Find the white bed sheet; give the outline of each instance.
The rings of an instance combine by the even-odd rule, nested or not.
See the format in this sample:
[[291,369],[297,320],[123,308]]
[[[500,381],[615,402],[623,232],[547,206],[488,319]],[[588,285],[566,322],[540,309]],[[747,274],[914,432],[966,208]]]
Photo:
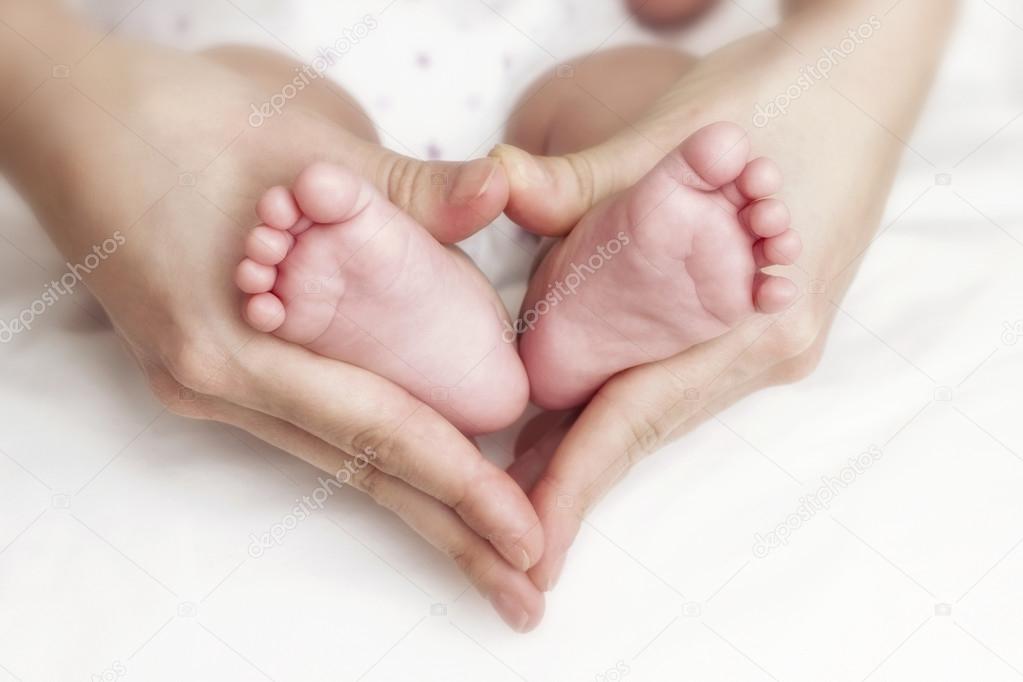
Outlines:
[[[297,498],[317,489],[319,473],[237,430],[168,416],[151,397],[109,328],[95,322],[96,304],[84,292],[51,308],[33,330],[0,347],[0,680],[602,680],[1014,680],[1023,677],[1023,315],[1023,39],[1023,12],[1013,0],[970,1],[933,102],[908,152],[879,237],[839,315],[819,371],[806,382],[757,394],[644,463],[599,506],[583,529],[541,628],[526,637],[510,633],[451,565],[390,516],[353,492],[340,492],[258,559],[247,554],[251,536],[282,520]],[[477,0],[297,3],[295,10],[256,0],[146,0],[117,29],[194,48],[230,39],[291,46],[305,56],[368,13],[379,15],[379,27],[333,71],[372,110],[389,144],[407,153],[458,158],[481,153],[499,137],[502,118],[523,84],[550,65],[598,45],[653,39],[628,22],[617,2]],[[0,196],[0,319],[11,319],[63,264],[12,190]],[[518,294],[532,241],[502,221],[468,246],[512,301]],[[856,456],[876,446],[877,459],[792,532],[788,543],[760,558],[754,544]],[[771,2],[731,2],[684,42],[697,51],[772,20]],[[103,19],[114,25],[135,2],[102,2]],[[507,436],[485,439],[499,456]]]

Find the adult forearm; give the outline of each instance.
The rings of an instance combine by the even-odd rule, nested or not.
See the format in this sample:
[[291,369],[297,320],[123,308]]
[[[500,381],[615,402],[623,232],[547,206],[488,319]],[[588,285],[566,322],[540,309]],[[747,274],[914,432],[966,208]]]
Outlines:
[[959,6],[959,0],[905,0],[897,4],[889,0],[818,0],[814,2],[795,0],[791,3],[799,7],[779,26],[778,35],[786,39],[789,61],[802,65],[818,63],[831,71],[823,77],[826,81],[833,72],[836,85],[846,97],[877,103],[892,117],[886,122],[907,132],[914,122],[920,105],[931,84]]
[[[858,3],[868,3],[872,0],[782,0],[782,13],[787,16],[806,10],[815,10],[821,8],[831,8],[844,5],[854,5]],[[961,0],[935,0],[930,4],[937,10],[947,11],[951,7],[958,4]],[[886,6],[881,10],[886,12],[894,7],[897,0],[888,0]]]
[[[889,157],[885,168],[891,168],[901,147],[892,147],[877,137],[880,132],[905,140],[914,125],[932,81],[956,13],[957,0],[905,0],[893,6],[893,0],[816,0],[800,4],[800,10],[786,17],[777,27],[750,35],[707,56],[669,88],[634,125],[585,154],[593,172],[594,196],[605,196],[635,181],[665,154],[698,128],[719,120],[731,120],[749,129],[761,153],[782,155],[795,141],[806,137],[806,119],[792,112],[828,111],[841,116],[842,138],[859,141],[851,148],[837,139],[834,152],[848,153],[847,163],[856,164],[859,156],[881,150]],[[603,173],[602,168],[614,168],[614,173]]]
[[906,0],[893,6],[892,0],[790,0],[790,12],[779,26],[739,41],[708,58],[670,90],[647,117],[646,125],[661,130],[674,112],[684,112],[688,120],[693,105],[694,85],[727,76],[745,82],[747,96],[713,104],[717,116],[750,117],[772,97],[803,100],[805,105],[814,106],[837,93],[862,105],[899,135],[911,128],[940,60],[941,53],[956,14],[958,0]]
[[0,81],[5,84],[0,90],[0,161],[8,174],[25,147],[48,134],[53,118],[74,115],[63,107],[56,107],[45,119],[34,121],[35,125],[26,127],[23,114],[40,93],[54,86],[67,85],[76,67],[102,36],[65,8],[59,0],[0,0]]
[[[109,133],[109,116],[80,91],[82,77],[94,64],[103,35],[55,0],[0,0],[0,74],[9,86],[0,91],[0,171],[27,201],[60,249],[71,258],[111,231],[101,218],[93,219],[73,209],[77,196],[96,192],[99,179],[86,161],[84,151],[95,148],[114,150],[117,142]],[[131,65],[121,64],[126,72]]]
[[58,0],[0,0],[0,73],[5,84],[14,85],[0,90],[0,105],[5,116],[24,97],[26,88],[32,89],[40,84],[44,78],[61,77],[86,54],[98,38],[96,31],[85,24]]

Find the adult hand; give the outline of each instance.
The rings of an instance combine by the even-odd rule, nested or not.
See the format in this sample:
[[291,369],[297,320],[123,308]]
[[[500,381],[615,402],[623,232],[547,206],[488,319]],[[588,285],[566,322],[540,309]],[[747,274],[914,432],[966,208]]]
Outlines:
[[[776,316],[756,315],[723,336],[687,350],[674,357],[627,370],[611,378],[580,413],[544,418],[544,424],[527,430],[521,454],[509,471],[530,493],[544,529],[546,545],[541,561],[529,572],[536,585],[546,591],[556,584],[568,551],[588,510],[641,458],[683,434],[728,405],[760,389],[803,378],[815,369],[838,302],[855,274],[854,264],[869,242],[883,202],[887,179],[880,176],[868,202],[855,207],[851,198],[787,189],[785,196],[807,248],[797,266],[773,269],[795,281],[804,293],[788,311]],[[637,181],[675,142],[658,146],[648,143],[645,155],[632,154],[628,162],[611,162],[607,148],[627,143],[621,137],[595,149],[564,157],[527,159],[522,151],[505,147],[498,152],[511,172],[513,215],[536,232],[560,235],[594,204]],[[814,224],[815,230],[802,229],[807,216],[824,215],[828,202],[844,201],[841,220]],[[675,130],[678,135],[690,134],[710,121],[696,118]],[[522,170],[532,160],[556,191],[541,191],[545,184],[534,170]],[[571,196],[567,201],[552,201],[551,194]],[[792,162],[776,153],[784,168]],[[517,182],[522,173],[528,173],[529,182]],[[767,146],[783,149],[779,140]],[[877,159],[866,159],[864,164],[878,164]]]
[[556,584],[568,551],[587,513],[639,460],[682,435],[731,404],[760,389],[806,377],[816,366],[831,317],[807,296],[780,317],[756,317],[727,334],[667,360],[630,369],[610,379],[579,414],[541,415],[520,444],[521,454],[508,471],[529,491],[544,529],[546,545],[541,561],[529,572],[536,585],[547,592]]
[[[536,481],[530,495],[543,523],[547,545],[540,563],[529,572],[540,588],[551,588],[586,512],[641,456],[676,438],[724,407],[761,388],[805,377],[816,365],[832,320],[879,223],[900,157],[917,118],[955,16],[956,0],[922,3],[905,2],[894,10],[882,0],[861,0],[829,3],[789,0],[789,15],[779,27],[752,35],[710,54],[687,73],[636,122],[623,117],[623,131],[596,147],[561,157],[533,157],[511,146],[495,149],[510,175],[509,217],[528,229],[554,237],[566,233],[597,202],[632,185],[677,144],[704,125],[724,119],[745,124],[755,153],[777,160],[789,182],[783,194],[806,248],[798,264],[783,273],[801,285],[804,295],[786,312],[775,317],[756,316],[723,336],[671,358],[625,371],[608,381],[572,425],[561,425],[539,438],[511,470],[525,484]],[[849,28],[884,16],[883,30],[857,49],[856,58],[833,69],[827,85],[809,89],[787,113],[760,122],[752,115],[784,93],[808,60],[848,36]]]
[[[173,413],[235,425],[334,475],[349,464],[350,483],[399,516],[437,548],[448,554],[515,629],[528,630],[542,618],[543,598],[524,573],[543,553],[542,531],[527,497],[508,475],[485,460],[471,442],[428,407],[398,387],[370,373],[251,330],[240,320],[241,299],[231,281],[257,198],[270,185],[287,183],[309,162],[324,159],[342,162],[367,175],[441,238],[452,225],[463,233],[483,226],[503,208],[508,187],[495,162],[421,165],[375,148],[295,102],[256,129],[249,122],[252,106],[266,100],[268,91],[212,60],[93,34],[49,3],[7,3],[2,18],[30,43],[45,44],[46,51],[27,45],[13,56],[22,83],[41,73],[40,84],[3,111],[14,110],[0,129],[0,154],[9,176],[28,199],[69,263],[82,263],[100,244],[108,255],[85,279],[147,376],[155,394]],[[57,63],[72,65],[67,78],[50,78]],[[484,190],[465,193],[465,176]],[[37,6],[52,13],[39,17]]]

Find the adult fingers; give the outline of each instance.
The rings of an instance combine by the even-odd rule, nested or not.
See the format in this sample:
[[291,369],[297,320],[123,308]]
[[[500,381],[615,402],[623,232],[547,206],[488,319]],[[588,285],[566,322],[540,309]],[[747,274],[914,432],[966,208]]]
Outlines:
[[226,372],[228,377],[215,382],[222,398],[283,420],[349,454],[365,456],[374,468],[401,480],[452,508],[474,531],[487,540],[515,567],[526,571],[543,553],[543,535],[537,516],[525,494],[506,473],[483,458],[477,449],[451,424],[396,385],[369,372],[315,354],[296,346],[259,334],[238,351]]
[[368,457],[350,455],[286,421],[220,400],[196,397],[192,402],[202,407],[203,414],[196,414],[238,427],[271,444],[284,450],[366,493],[379,504],[393,512],[433,546],[451,557],[474,586],[490,601],[506,623],[519,632],[531,630],[541,621],[545,609],[544,597],[521,570],[512,567],[496,552],[493,546],[472,529],[448,506],[420,490],[368,464]]
[[506,470],[522,489],[529,493],[543,474],[558,446],[579,414],[578,409],[568,412],[545,412],[528,421],[520,433],[515,444],[515,459]]
[[540,562],[529,571],[534,583],[545,591],[553,588],[561,572],[566,555],[588,510],[642,457],[709,416],[706,406],[720,407],[722,399],[737,400],[768,380],[771,368],[781,361],[774,351],[760,346],[777,320],[761,317],[714,341],[693,348],[669,360],[632,369],[613,378],[596,395],[564,437],[530,495],[544,528],[545,548]]

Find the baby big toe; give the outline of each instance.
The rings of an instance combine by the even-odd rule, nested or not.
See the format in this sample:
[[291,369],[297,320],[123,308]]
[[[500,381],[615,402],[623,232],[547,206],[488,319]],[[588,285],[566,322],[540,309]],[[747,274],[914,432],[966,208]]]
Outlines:
[[316,224],[327,224],[347,221],[360,208],[359,203],[367,182],[347,168],[319,161],[309,166],[299,175],[294,184],[294,196],[302,213]]

